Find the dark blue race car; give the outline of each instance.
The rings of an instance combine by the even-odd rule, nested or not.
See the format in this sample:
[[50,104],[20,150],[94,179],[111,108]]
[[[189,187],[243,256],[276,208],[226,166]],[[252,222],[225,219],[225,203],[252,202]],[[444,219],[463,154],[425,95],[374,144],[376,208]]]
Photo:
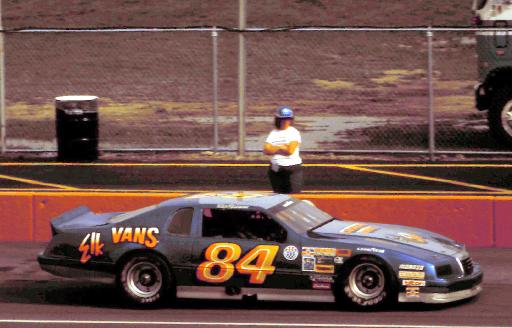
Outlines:
[[131,301],[141,304],[152,304],[167,298],[241,299],[248,296],[262,300],[311,301],[337,301],[361,307],[371,308],[394,302],[447,303],[475,296],[481,291],[482,273],[478,264],[472,261],[465,247],[446,237],[424,230],[403,226],[346,221],[334,218],[314,206],[311,202],[299,200],[286,195],[245,192],[228,192],[193,195],[169,200],[160,204],[125,213],[95,214],[85,207],[80,207],[52,220],[51,226],[53,237],[46,249],[38,258],[41,268],[51,273],[65,277],[98,279],[116,282],[124,295]]

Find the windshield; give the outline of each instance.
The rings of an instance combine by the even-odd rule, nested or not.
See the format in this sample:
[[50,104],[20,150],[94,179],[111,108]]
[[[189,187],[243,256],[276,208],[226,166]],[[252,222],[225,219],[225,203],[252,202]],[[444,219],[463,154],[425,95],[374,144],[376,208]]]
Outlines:
[[287,201],[282,204],[278,205],[271,210],[275,217],[287,225],[296,232],[303,233],[332,219],[332,216],[313,206],[303,201],[295,200],[291,201]]
[[146,207],[132,211],[113,216],[113,217],[109,218],[108,221],[110,223],[118,223],[134,217],[143,214],[152,210],[158,206],[156,205],[153,205]]

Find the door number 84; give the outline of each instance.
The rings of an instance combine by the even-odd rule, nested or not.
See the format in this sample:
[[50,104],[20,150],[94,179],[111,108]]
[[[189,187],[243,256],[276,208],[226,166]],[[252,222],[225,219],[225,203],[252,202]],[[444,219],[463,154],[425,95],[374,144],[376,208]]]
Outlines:
[[[273,274],[275,270],[273,263],[279,249],[278,245],[259,245],[250,250],[247,254],[241,258],[241,246],[231,243],[213,243],[205,250],[205,257],[206,261],[202,262],[197,269],[196,276],[199,280],[210,283],[223,283],[230,279],[234,274],[235,269],[241,274],[249,275],[249,282],[253,284],[263,284],[267,275]],[[226,254],[221,259],[219,255],[222,251]],[[237,264],[232,264],[238,260]]]

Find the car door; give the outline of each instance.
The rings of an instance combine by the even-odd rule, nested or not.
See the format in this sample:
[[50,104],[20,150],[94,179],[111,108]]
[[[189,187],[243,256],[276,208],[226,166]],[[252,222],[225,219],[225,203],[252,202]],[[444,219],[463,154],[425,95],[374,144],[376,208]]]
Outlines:
[[193,246],[193,262],[196,269],[197,284],[205,286],[220,286],[237,289],[244,288],[301,288],[301,282],[296,280],[301,278],[300,246],[298,237],[286,230],[264,211],[256,208],[228,209],[206,207],[202,209],[201,222],[201,237]]

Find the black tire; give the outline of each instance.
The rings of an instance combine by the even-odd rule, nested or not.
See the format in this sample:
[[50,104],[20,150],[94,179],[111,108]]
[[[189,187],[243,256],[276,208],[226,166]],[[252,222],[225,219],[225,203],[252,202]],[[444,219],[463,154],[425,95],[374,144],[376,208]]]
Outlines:
[[365,256],[348,263],[340,275],[335,287],[335,292],[338,303],[360,309],[376,309],[397,302],[398,291],[396,283],[396,279],[385,264],[380,260],[374,257],[369,256]]
[[137,305],[154,305],[159,303],[166,299],[169,294],[170,287],[173,283],[169,268],[165,262],[157,256],[146,254],[144,255],[135,255],[124,261],[120,269],[117,280],[119,288],[127,300]]
[[491,100],[491,106],[488,112],[488,122],[491,135],[499,142],[505,145],[512,146],[512,87],[502,87],[496,91]]

